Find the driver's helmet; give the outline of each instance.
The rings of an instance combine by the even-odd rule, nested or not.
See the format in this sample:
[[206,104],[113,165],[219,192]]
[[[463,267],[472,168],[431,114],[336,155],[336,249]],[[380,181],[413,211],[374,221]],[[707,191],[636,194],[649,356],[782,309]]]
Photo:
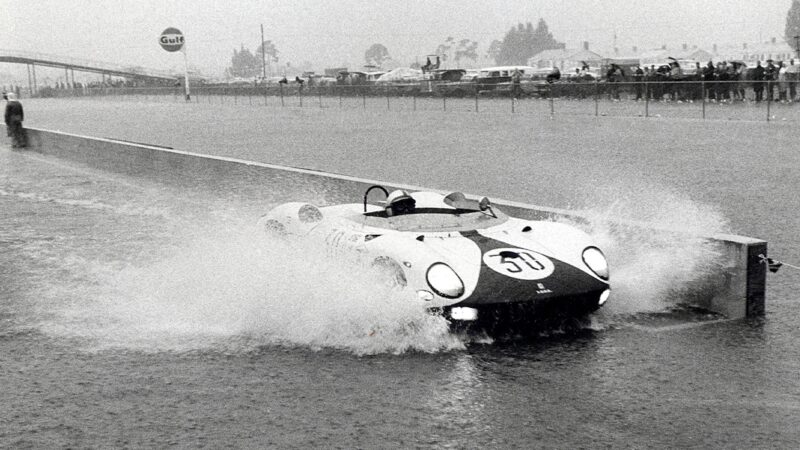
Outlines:
[[388,216],[392,216],[413,213],[415,209],[416,202],[406,190],[396,190],[387,195],[385,211]]

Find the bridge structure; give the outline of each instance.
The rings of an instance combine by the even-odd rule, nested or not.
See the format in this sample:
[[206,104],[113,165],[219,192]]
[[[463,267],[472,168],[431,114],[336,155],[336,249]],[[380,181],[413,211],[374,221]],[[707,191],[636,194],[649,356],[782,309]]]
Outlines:
[[25,64],[27,68],[29,92],[33,95],[38,91],[36,75],[36,66],[56,68],[63,68],[68,85],[75,87],[74,71],[102,74],[102,78],[116,76],[132,79],[176,82],[183,76],[166,70],[147,68],[139,66],[125,66],[118,64],[33,52],[29,52],[5,49],[0,49],[0,62],[20,64]]

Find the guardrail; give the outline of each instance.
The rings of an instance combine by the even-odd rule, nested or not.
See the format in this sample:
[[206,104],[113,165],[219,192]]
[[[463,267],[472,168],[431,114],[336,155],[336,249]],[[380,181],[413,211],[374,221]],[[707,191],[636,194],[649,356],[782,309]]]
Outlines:
[[[593,82],[525,82],[515,89],[510,83],[495,84],[418,82],[414,83],[347,85],[340,84],[318,85],[301,85],[297,83],[260,85],[197,85],[192,87],[192,102],[261,106],[330,108],[411,111],[423,110],[527,113],[557,115],[624,116],[733,120],[785,120],[800,121],[800,106],[794,106],[798,97],[797,81],[712,81],[678,81],[611,82],[597,81]],[[183,87],[96,87],[72,89],[41,89],[38,96],[63,98],[108,97],[123,100],[169,101],[184,102]]]

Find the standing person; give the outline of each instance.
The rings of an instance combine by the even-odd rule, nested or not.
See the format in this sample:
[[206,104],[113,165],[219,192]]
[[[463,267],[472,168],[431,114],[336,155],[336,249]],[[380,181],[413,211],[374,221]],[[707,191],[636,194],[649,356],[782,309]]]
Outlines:
[[753,88],[755,95],[755,102],[762,102],[763,97],[765,70],[760,61],[757,61],[757,65],[752,71]]
[[772,59],[767,60],[767,65],[765,69],[764,78],[767,83],[767,101],[773,101],[775,82],[777,79],[778,71],[777,67],[773,63]]
[[787,68],[783,62],[784,61],[778,61],[778,71],[777,75],[778,85],[778,101],[785,103],[787,99],[788,84],[787,77]]
[[682,89],[682,85],[679,83],[684,80],[683,73],[682,69],[677,61],[671,61],[668,75],[671,82],[669,86],[670,96],[673,101],[683,101]]
[[788,99],[789,103],[794,101],[797,93],[798,72],[795,66],[795,60],[791,58],[789,65],[791,67],[791,71],[787,66],[787,78],[789,91],[788,95],[789,95]]
[[512,86],[512,98],[519,98],[521,90],[521,73],[518,68],[515,68],[511,76]]
[[711,59],[702,71],[702,76],[705,83],[706,96],[709,101],[716,100],[716,87],[714,83],[715,77],[715,67]]
[[612,63],[607,71],[606,76],[607,82],[611,84],[609,84],[609,98],[615,101],[619,100],[619,91],[616,83],[620,81],[619,76],[620,73],[617,69],[617,64]]
[[643,96],[643,83],[645,75],[644,71],[642,70],[641,66],[637,65],[634,74],[636,101],[642,100]]
[[5,123],[7,127],[8,136],[12,137],[12,147],[17,148],[26,146],[25,133],[22,124],[24,117],[23,108],[15,93],[10,92],[6,94],[7,102],[5,110]]
[[747,71],[747,66],[742,62],[734,64],[735,70],[735,80],[737,81],[735,85],[735,97],[739,100],[744,102],[746,99],[746,87],[744,81],[746,79]]

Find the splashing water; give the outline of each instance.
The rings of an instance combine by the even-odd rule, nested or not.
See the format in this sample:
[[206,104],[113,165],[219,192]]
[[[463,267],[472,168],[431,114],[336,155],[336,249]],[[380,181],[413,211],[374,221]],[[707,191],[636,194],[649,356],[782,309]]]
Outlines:
[[728,224],[722,215],[711,207],[694,201],[671,190],[659,187],[641,187],[634,189],[628,186],[611,188],[594,205],[583,213],[590,219],[589,231],[607,255],[612,271],[613,298],[604,308],[608,313],[617,314],[658,311],[681,302],[680,291],[710,276],[720,255],[716,244],[706,239],[716,234],[728,232]]
[[[445,319],[427,313],[405,292],[398,292],[376,281],[376,274],[366,267],[329,258],[321,248],[304,243],[287,243],[266,237],[254,230],[243,232],[220,230],[198,238],[187,247],[148,265],[88,264],[89,277],[96,281],[71,294],[71,300],[59,299],[61,306],[42,327],[47,332],[63,337],[82,339],[92,349],[125,348],[147,351],[188,351],[203,347],[234,352],[249,351],[268,344],[343,349],[357,354],[398,353],[409,351],[433,352],[464,348],[464,343],[451,333]],[[62,289],[52,296],[64,296]]]

